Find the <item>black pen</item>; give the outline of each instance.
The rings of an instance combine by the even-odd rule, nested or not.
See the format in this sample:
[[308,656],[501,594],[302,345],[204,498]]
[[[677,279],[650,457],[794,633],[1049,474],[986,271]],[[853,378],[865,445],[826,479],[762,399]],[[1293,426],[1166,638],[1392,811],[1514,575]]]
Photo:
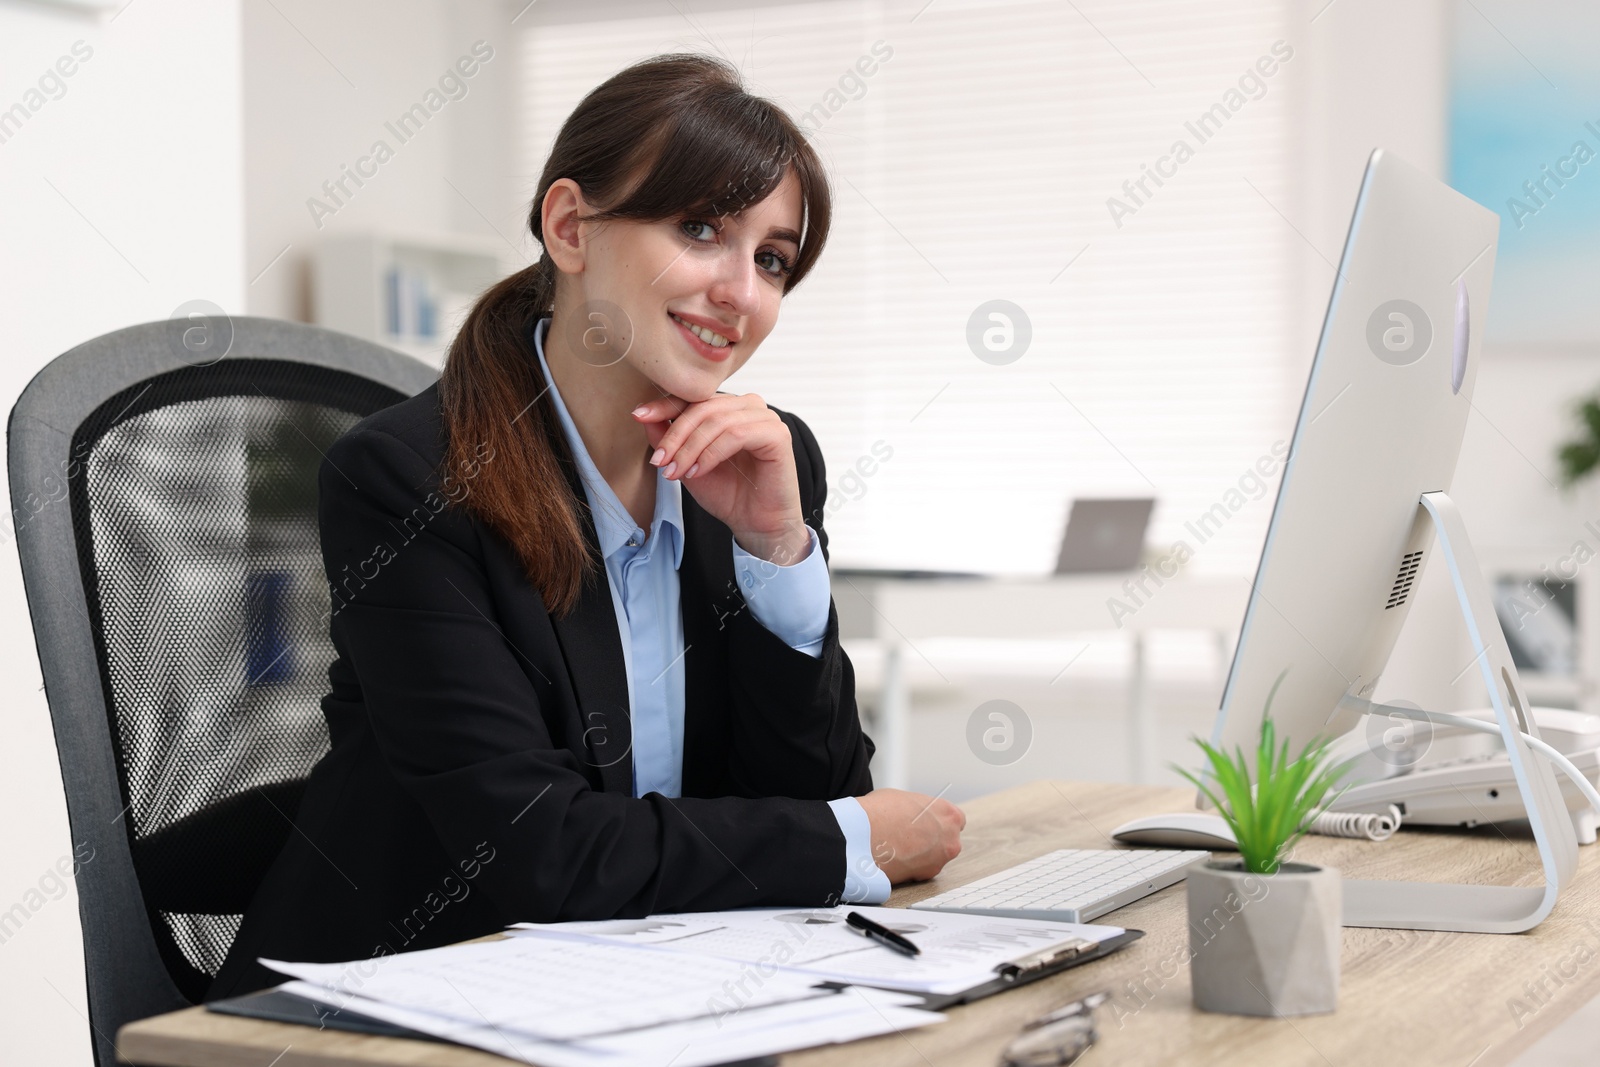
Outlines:
[[856,912],[847,913],[846,921],[849,927],[861,934],[895,951],[907,956],[915,956],[920,954],[920,949],[907,938],[875,922]]

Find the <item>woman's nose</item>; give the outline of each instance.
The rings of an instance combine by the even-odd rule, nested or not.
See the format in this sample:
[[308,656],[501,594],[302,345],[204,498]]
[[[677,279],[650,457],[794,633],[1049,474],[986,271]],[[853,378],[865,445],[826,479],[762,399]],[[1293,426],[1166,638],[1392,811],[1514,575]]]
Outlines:
[[740,315],[752,315],[759,309],[761,280],[758,276],[760,272],[751,255],[741,252],[724,256],[719,264],[709,295],[714,302]]

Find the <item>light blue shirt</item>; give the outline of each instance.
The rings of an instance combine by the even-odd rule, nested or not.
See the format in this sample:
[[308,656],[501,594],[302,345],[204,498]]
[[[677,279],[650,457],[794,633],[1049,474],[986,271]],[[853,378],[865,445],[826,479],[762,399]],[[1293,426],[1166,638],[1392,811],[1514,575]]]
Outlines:
[[[593,463],[550,373],[542,345],[552,319],[545,317],[535,331],[535,347],[550,394],[579,471],[605,563],[623,651],[630,702],[634,795],[681,796],[685,698],[684,647],[678,571],[684,546],[682,484],[657,473],[655,507],[648,538]],[[807,524],[810,541],[805,557],[783,567],[752,555],[731,538],[734,569],[746,603],[758,622],[793,648],[818,659],[826,632],[831,593],[828,573],[816,531]],[[828,802],[846,839],[846,877],[841,899],[861,903],[881,903],[889,896],[890,882],[871,857],[869,817],[854,797],[845,797]]]

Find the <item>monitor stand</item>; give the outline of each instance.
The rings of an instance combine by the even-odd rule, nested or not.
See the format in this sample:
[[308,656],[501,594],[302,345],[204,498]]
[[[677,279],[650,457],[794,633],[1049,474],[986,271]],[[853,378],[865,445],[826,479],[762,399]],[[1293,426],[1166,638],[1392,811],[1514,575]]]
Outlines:
[[[1487,689],[1541,859],[1546,884],[1533,887],[1344,879],[1343,884],[1343,922],[1344,926],[1514,934],[1531,929],[1549,915],[1562,888],[1569,884],[1577,868],[1577,839],[1551,764],[1531,751],[1521,734],[1540,735],[1522,696],[1519,680],[1485,580],[1458,509],[1444,492],[1423,493],[1419,503],[1431,519],[1448,569],[1479,670]],[[1373,714],[1405,711],[1348,695],[1345,704]]]

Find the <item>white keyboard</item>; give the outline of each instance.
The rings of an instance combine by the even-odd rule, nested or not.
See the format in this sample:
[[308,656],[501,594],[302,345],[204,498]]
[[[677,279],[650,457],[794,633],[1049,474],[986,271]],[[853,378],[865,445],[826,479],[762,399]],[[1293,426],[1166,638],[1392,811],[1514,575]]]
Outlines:
[[1209,850],[1132,849],[1066,849],[1054,851],[956,889],[910,905],[912,909],[965,912],[1005,917],[1084,923],[1184,879],[1190,866],[1212,858]]

